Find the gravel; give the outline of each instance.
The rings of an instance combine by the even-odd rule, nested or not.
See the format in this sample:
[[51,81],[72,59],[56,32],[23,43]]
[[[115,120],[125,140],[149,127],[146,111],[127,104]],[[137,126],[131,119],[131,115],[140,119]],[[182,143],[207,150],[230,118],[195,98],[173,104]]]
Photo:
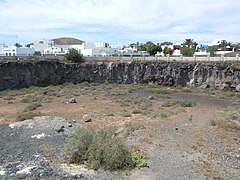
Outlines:
[[56,166],[57,162],[62,162],[63,160],[61,155],[62,153],[62,147],[67,138],[78,128],[83,126],[72,121],[57,117],[43,116],[45,117],[36,117],[31,120],[27,120],[25,121],[7,125],[0,125],[1,136],[0,151],[0,179],[24,179],[31,178],[35,177],[41,179],[84,179],[83,174],[73,175],[69,174],[63,171],[59,171],[58,167]]

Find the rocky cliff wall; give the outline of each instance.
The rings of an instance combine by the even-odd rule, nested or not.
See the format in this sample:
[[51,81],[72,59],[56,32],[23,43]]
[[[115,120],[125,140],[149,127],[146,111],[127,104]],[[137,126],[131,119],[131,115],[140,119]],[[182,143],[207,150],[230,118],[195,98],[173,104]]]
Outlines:
[[56,61],[21,62],[13,62],[4,62],[0,63],[0,90],[11,88],[25,87],[34,85],[39,86],[43,86],[51,84],[58,84],[66,82],[79,83],[85,81],[89,82],[102,83],[106,82],[113,83],[143,83],[154,82],[162,85],[171,86],[179,86],[207,87],[236,88],[240,83],[240,63],[222,62],[200,62],[168,62],[164,61],[138,62],[95,62],[79,64],[66,64]]

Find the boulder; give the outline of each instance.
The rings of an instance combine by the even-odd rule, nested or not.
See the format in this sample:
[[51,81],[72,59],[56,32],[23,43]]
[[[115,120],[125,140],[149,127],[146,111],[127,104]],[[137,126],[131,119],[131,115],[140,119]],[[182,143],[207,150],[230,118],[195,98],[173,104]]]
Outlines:
[[224,83],[222,84],[221,84],[219,89],[222,90],[228,90],[230,88],[228,84]]
[[69,98],[69,103],[77,103],[77,100],[75,98],[71,98],[70,100]]
[[92,120],[91,116],[87,114],[86,113],[83,117],[84,122],[91,122]]
[[239,92],[240,92],[240,84],[236,86],[236,91]]

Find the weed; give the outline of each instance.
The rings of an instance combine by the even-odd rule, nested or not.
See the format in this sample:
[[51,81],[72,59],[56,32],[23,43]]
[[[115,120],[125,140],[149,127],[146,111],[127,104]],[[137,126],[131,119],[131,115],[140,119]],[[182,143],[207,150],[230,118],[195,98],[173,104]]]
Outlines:
[[213,126],[217,126],[217,121],[213,119],[210,119],[210,125]]
[[26,110],[32,111],[37,109],[37,108],[42,106],[42,104],[38,103],[32,103],[34,104],[30,104],[30,105],[26,107]]
[[21,114],[17,116],[16,121],[23,121],[29,119],[31,119],[36,116],[40,116],[42,114],[40,112],[36,113],[32,112],[26,112],[28,113]]
[[141,114],[142,112],[142,110],[136,109],[135,109],[131,112],[134,114]]
[[147,167],[146,157],[140,152],[134,151],[135,152],[131,152],[129,155],[130,160],[133,164],[131,165],[134,167]]
[[40,102],[42,100],[42,96],[32,95],[27,95],[26,97],[21,100],[21,102],[25,103],[29,103]]
[[126,125],[125,126],[127,134],[129,134],[137,130],[145,128],[144,127],[144,125],[140,123],[136,122],[128,122],[124,124]]
[[156,110],[149,115],[153,118],[156,118],[161,117],[162,118],[166,118],[172,115],[173,115],[173,113],[169,111],[162,108],[160,108]]
[[193,119],[193,116],[191,114],[188,118],[188,122],[192,123]]
[[125,117],[131,117],[132,115],[128,112],[123,112],[122,116]]
[[139,105],[138,103],[138,108],[142,110],[146,110],[152,107],[152,101],[148,99],[142,99],[141,103]]
[[124,144],[122,140],[106,132],[102,131],[94,131],[93,129],[83,128],[77,131],[67,142],[64,147],[64,157],[68,162],[73,163],[81,164],[87,162],[89,168],[97,169],[101,168],[109,170],[114,170],[118,169],[131,168],[138,166],[145,165],[144,158],[141,154],[137,154],[133,152]]
[[176,100],[178,101],[169,101],[162,104],[162,107],[170,107],[174,106],[187,107],[192,107],[196,105],[196,103],[194,102],[188,101],[186,100],[182,101]]

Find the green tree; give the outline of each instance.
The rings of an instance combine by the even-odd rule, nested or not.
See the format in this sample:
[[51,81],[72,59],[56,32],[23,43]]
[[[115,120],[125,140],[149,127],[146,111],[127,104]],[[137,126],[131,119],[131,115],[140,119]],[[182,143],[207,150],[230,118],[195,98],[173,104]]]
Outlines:
[[182,47],[180,50],[180,51],[183,56],[189,56],[187,57],[193,56],[193,55],[195,51],[195,49],[194,48],[188,47],[184,46],[186,47]]
[[210,53],[210,56],[214,56],[214,53],[220,48],[217,46],[208,46],[207,48],[207,52]]
[[68,63],[79,63],[83,62],[83,56],[78,52],[79,51],[73,48],[72,48],[70,49],[69,49],[67,53],[66,53],[64,57],[65,57],[65,62]]
[[192,39],[185,39],[185,43],[184,41],[183,46],[189,47],[193,49],[197,49],[196,48],[198,44],[199,43],[194,42],[194,40]]
[[194,53],[198,44],[199,43],[194,42],[194,40],[192,39],[185,39],[184,43],[182,45],[184,46],[180,48],[180,51],[183,56],[193,56]]
[[172,42],[164,41],[166,42],[162,42],[161,45],[173,45],[173,43]]
[[162,52],[161,45],[160,47],[159,42],[157,45],[154,43],[150,41],[149,41],[144,44],[140,44],[138,47],[138,51],[147,51],[150,55],[154,55],[158,52]]
[[34,54],[34,56],[41,56],[41,52],[39,51],[35,51]]
[[18,48],[23,46],[18,43],[15,44],[15,46]]
[[167,54],[172,55],[174,51],[174,50],[166,46],[163,51],[163,52],[166,57]]

